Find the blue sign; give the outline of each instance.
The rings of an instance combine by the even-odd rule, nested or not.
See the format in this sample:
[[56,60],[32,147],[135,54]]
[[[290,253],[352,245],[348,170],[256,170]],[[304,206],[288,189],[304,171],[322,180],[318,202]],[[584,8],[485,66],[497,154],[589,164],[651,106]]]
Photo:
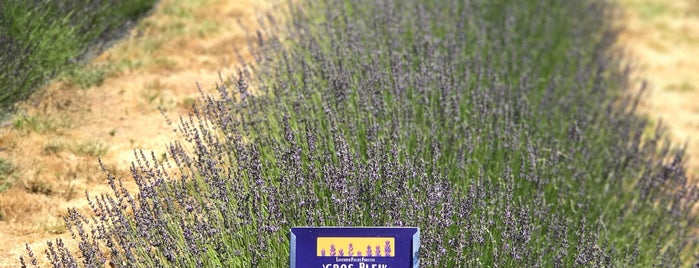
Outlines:
[[290,264],[291,268],[418,268],[419,228],[411,227],[298,227],[291,229],[291,241]]

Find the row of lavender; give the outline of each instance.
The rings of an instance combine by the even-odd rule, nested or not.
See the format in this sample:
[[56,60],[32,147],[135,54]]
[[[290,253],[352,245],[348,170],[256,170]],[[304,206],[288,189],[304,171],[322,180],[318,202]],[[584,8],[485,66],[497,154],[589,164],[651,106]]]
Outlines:
[[16,102],[24,100],[50,79],[74,67],[75,63],[85,61],[108,47],[113,40],[123,37],[124,33],[133,26],[135,21],[150,11],[157,1],[153,0],[124,0],[120,1],[102,0],[69,0],[55,1],[33,0],[2,0],[0,4],[0,120],[5,120],[14,111]]
[[[291,226],[417,226],[421,228],[421,264],[426,267],[557,266],[676,266],[689,263],[696,246],[690,232],[696,227],[689,214],[697,199],[697,189],[688,185],[680,152],[674,154],[658,129],[652,138],[644,134],[647,122],[633,115],[636,99],[625,94],[628,77],[612,48],[616,33],[608,24],[611,9],[602,1],[525,0],[451,1],[413,0],[307,0],[291,6],[284,41],[260,32],[254,38],[259,48],[254,78],[245,70],[221,83],[219,97],[204,96],[192,115],[176,124],[184,139],[171,143],[167,160],[141,153],[132,173],[141,190],[134,196],[128,193],[117,178],[109,177],[115,194],[91,200],[97,217],[86,217],[72,210],[67,220],[81,248],[75,255],[57,240],[46,254],[56,267],[91,266],[148,266],[281,267],[288,264],[289,230]],[[29,266],[36,256],[28,254],[22,260]]]

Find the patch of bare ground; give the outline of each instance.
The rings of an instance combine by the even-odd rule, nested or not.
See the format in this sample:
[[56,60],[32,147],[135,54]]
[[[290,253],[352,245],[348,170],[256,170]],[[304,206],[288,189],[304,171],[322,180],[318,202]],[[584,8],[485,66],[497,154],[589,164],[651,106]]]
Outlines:
[[98,158],[102,159],[108,169],[132,189],[136,188],[129,174],[130,163],[134,160],[133,149],[153,150],[158,157],[162,156],[168,143],[178,138],[161,114],[162,109],[173,119],[186,114],[194,101],[200,94],[194,82],[200,83],[202,89],[212,93],[221,72],[224,76],[235,73],[239,50],[244,60],[251,60],[245,30],[250,31],[259,28],[258,17],[273,9],[272,1],[242,0],[161,0],[153,14],[139,23],[126,40],[121,41],[98,57],[81,70],[58,79],[23,103],[17,116],[4,124],[0,130],[0,157],[9,168],[13,184],[0,193],[0,267],[15,267],[19,265],[17,258],[25,252],[25,243],[29,244],[37,256],[43,258],[47,240],[61,238],[68,244],[73,242],[62,218],[71,207],[87,212],[89,208],[85,194],[86,190],[92,196],[110,192],[105,175],[99,167]]
[[636,82],[645,79],[648,83],[648,89],[640,106],[640,113],[646,116],[655,124],[659,122],[668,128],[670,137],[673,142],[680,145],[687,144],[686,151],[689,158],[687,162],[687,170],[690,178],[696,178],[699,174],[699,1],[693,0],[619,0],[623,11],[624,28],[619,41],[638,68]]

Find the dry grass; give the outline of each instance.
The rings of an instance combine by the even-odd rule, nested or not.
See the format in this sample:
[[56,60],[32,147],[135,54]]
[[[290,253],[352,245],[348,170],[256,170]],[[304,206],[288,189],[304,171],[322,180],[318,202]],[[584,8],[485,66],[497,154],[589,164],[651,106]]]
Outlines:
[[[241,0],[237,1],[215,0],[182,1],[162,0],[153,15],[140,22],[129,37],[101,55],[82,70],[65,76],[41,90],[22,105],[20,113],[0,128],[0,157],[12,166],[12,185],[0,194],[0,238],[0,267],[18,265],[17,258],[24,250],[24,243],[29,243],[36,252],[43,252],[46,240],[69,236],[61,218],[70,206],[84,211],[88,205],[83,193],[87,190],[92,195],[108,192],[108,187],[98,165],[98,157],[102,159],[118,177],[129,180],[128,169],[133,158],[133,149],[141,149],[161,155],[167,143],[176,139],[177,135],[162,116],[159,109],[165,110],[171,119],[186,114],[194,101],[200,95],[194,82],[199,82],[204,90],[212,90],[220,72],[225,75],[235,73],[234,64],[239,60],[234,48],[239,48],[244,60],[250,60],[245,33],[238,25],[240,21],[249,30],[257,28],[257,17],[270,10],[272,1]],[[128,186],[135,189],[133,182],[127,181]]]
[[639,71],[635,74],[639,81],[644,78],[649,84],[647,95],[640,107],[640,112],[656,122],[660,121],[669,128],[671,137],[676,144],[683,144],[687,141],[688,165],[688,171],[695,179],[699,174],[699,101],[699,75],[699,6],[699,2],[694,0],[618,0],[624,10],[623,22],[625,27],[619,42],[631,56],[631,60],[636,63]]

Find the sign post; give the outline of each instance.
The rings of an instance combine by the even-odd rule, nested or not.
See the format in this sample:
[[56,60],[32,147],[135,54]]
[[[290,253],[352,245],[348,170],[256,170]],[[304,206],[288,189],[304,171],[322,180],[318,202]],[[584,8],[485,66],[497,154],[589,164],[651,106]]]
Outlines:
[[296,227],[291,229],[290,268],[418,268],[419,228],[411,227]]

